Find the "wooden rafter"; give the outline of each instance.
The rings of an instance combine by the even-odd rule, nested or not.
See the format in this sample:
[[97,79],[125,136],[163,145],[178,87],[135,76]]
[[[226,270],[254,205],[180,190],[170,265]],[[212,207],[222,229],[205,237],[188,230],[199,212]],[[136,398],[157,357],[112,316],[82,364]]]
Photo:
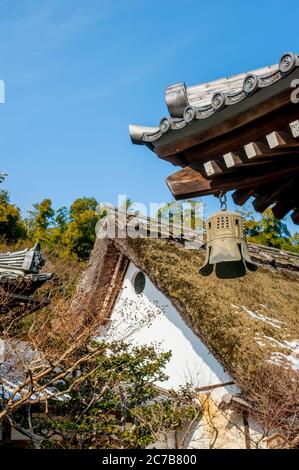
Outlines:
[[260,211],[272,205],[276,217],[282,217],[295,208],[292,215],[294,220],[298,221],[297,183],[293,183],[287,190],[283,189],[290,179],[299,180],[299,109],[293,98],[292,88],[299,77],[299,54],[286,53],[280,59],[278,64],[269,68],[226,78],[189,88],[183,83],[172,85],[166,89],[165,98],[169,116],[162,118],[158,126],[130,126],[130,134],[133,143],[147,145],[158,157],[183,168],[168,178],[167,183],[176,199],[201,196],[234,190],[233,198],[235,202],[242,205],[250,198],[254,198],[254,207]]
[[[296,224],[299,224],[299,208],[295,208],[292,214],[291,213],[291,217],[292,221]],[[298,205],[299,207],[299,204]]]
[[[298,206],[299,162],[299,120],[289,123],[278,130],[273,130],[263,136],[222,155],[214,155],[213,160],[207,160],[200,154],[197,160],[169,177],[167,183],[175,198],[180,199],[211,194],[217,195],[222,191],[234,190],[233,199],[236,204],[242,205],[253,196],[253,205],[256,211],[262,212],[272,204],[275,217],[281,218]],[[294,209],[293,220],[298,220],[297,209]]]
[[291,186],[293,184],[293,180],[289,180],[288,178],[279,181],[275,181],[271,184],[267,186],[262,188],[256,192],[256,196],[253,202],[254,209],[258,212],[263,212],[272,204],[279,200],[280,195],[283,191],[287,191]]

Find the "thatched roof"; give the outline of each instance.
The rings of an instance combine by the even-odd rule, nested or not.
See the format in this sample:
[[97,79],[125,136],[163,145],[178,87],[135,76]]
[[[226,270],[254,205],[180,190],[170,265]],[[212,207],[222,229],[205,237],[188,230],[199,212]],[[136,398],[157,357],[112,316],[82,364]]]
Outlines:
[[168,240],[144,238],[111,239],[97,240],[86,272],[78,286],[77,292],[72,303],[76,310],[100,317],[102,325],[108,320],[121,286],[124,275],[129,259],[146,274],[158,289],[168,297],[181,314],[185,321],[218,359],[230,374],[235,376],[248,371],[248,363],[252,367],[256,360],[285,361],[294,369],[299,369],[299,257],[283,251],[265,248],[255,245],[249,247],[250,253],[254,261],[261,263],[257,272],[248,272],[245,277],[236,279],[219,279],[213,274],[208,277],[202,277],[198,271],[204,260],[205,249],[187,249],[180,243]]
[[[270,266],[260,266],[258,272],[248,272],[244,278],[219,280],[214,274],[208,277],[199,276],[198,271],[204,260],[204,250],[190,250],[175,242],[161,240],[141,239],[127,239],[116,242],[117,247],[127,254],[149,277],[152,281],[173,303],[181,313],[185,321],[204,342],[230,373],[235,374],[247,367],[248,359],[262,358],[274,361],[286,360],[295,368],[299,368],[299,270],[293,265],[293,271],[285,269],[276,269]],[[263,257],[260,247],[257,257]],[[283,252],[280,252],[280,259],[284,258]],[[267,254],[268,260],[272,265],[269,254]],[[278,257],[279,251],[273,253]],[[292,257],[286,253],[286,257]]]

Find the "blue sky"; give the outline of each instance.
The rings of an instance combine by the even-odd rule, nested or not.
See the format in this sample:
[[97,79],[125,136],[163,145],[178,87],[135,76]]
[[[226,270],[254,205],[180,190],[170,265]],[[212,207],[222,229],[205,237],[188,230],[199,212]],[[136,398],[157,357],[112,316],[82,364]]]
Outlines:
[[[167,112],[164,100],[164,88],[170,84],[185,81],[188,86],[275,63],[288,50],[299,52],[299,2],[294,0],[252,0],[248,3],[241,0],[214,1],[190,0],[30,0],[0,0],[0,77],[6,85],[6,103],[0,106],[0,170],[9,174],[2,187],[10,191],[12,200],[24,211],[34,202],[50,196],[55,207],[68,205],[79,196],[94,196],[100,201],[116,203],[118,193],[125,194],[132,199],[143,203],[168,201],[172,198],[165,184],[165,178],[177,169],[159,159],[145,147],[132,145],[128,133],[128,124],[156,125]],[[217,200],[213,197],[205,197],[207,214],[218,208]]]

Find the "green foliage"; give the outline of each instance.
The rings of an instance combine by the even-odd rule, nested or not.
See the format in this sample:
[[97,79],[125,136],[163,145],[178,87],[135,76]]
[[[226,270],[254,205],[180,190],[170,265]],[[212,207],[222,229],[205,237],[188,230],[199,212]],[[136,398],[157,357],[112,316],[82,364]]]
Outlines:
[[298,252],[299,252],[299,232],[295,232],[291,237],[291,243],[294,245]]
[[19,209],[10,203],[8,192],[2,190],[0,193],[0,237],[7,243],[15,243],[27,238],[32,243],[38,241],[54,255],[59,256],[66,257],[70,256],[76,259],[83,260],[88,259],[96,238],[95,231],[95,226],[99,218],[96,212],[96,209],[98,204],[95,198],[91,198],[85,197],[76,199],[72,204],[69,210],[65,205],[56,211],[53,209],[51,199],[47,198],[33,205],[33,210],[29,211],[26,218],[22,220]]
[[88,211],[95,211],[98,204],[96,199],[94,198],[82,197],[84,198],[79,198],[75,200],[72,204],[70,208],[70,217],[75,221],[79,219],[82,214]]
[[30,218],[31,238],[35,241],[47,241],[49,237],[48,229],[53,222],[54,218],[55,212],[52,207],[52,201],[47,198],[42,201],[33,205],[34,210],[30,212]]
[[[71,399],[61,404],[59,409],[55,408],[55,415],[39,417],[33,424],[35,433],[39,434],[43,430],[47,429],[48,436],[55,434],[60,436],[60,442],[54,441],[49,437],[44,443],[45,447],[86,448],[143,448],[156,441],[161,434],[180,429],[190,421],[196,417],[200,419],[201,411],[194,403],[192,394],[189,389],[169,393],[169,397],[161,399],[159,392],[155,385],[157,381],[162,381],[167,378],[164,369],[171,355],[170,353],[157,353],[154,348],[145,346],[133,347],[122,342],[117,342],[110,344],[102,343],[101,351],[97,355],[94,360],[87,361],[80,370],[80,381],[77,388],[71,394]],[[66,383],[62,386],[67,388],[70,384]]]
[[96,212],[97,202],[94,198],[80,198],[75,200],[70,209],[70,220],[63,232],[61,240],[66,255],[74,255],[83,260],[88,259],[96,238],[95,229],[96,224],[99,218]]
[[124,200],[121,206],[122,211],[123,210],[127,210],[128,211],[132,210],[133,206],[134,206],[134,202],[129,198],[128,198]]
[[[39,241],[57,256],[70,256],[82,260],[87,260],[95,242],[95,227],[98,220],[105,215],[106,211],[99,208],[96,199],[91,197],[85,197],[76,199],[69,208],[64,206],[54,211],[51,200],[47,198],[39,203],[34,204],[34,209],[29,212],[28,218],[22,221],[19,209],[10,203],[8,193],[1,190],[0,195],[0,236],[10,243],[15,243],[28,237],[32,242]],[[258,220],[252,212],[245,209],[241,212],[245,220],[245,233],[249,242],[260,244],[291,251],[299,252],[299,236],[296,232],[292,237],[284,221],[274,217],[271,209],[267,209]],[[195,207],[195,200],[187,201],[189,205],[179,202],[168,203],[159,209],[157,217],[166,223],[180,225],[184,222],[184,226],[198,230],[202,230],[202,221]],[[134,204],[128,198],[124,203],[124,208],[128,210],[133,210]]]
[[2,190],[0,193],[0,235],[6,242],[10,243],[14,243],[19,240],[26,238],[26,229],[24,224],[22,221],[19,209],[15,206],[10,203],[9,195],[7,191]]
[[95,227],[98,217],[95,210],[97,206],[97,199],[84,197],[76,199],[69,209],[64,206],[60,208],[55,212],[50,199],[45,199],[39,203],[34,204],[34,210],[31,211],[26,222],[29,229],[29,237],[33,242],[39,241],[53,253],[58,256],[71,256],[81,260],[87,260],[94,244],[95,238]]
[[69,221],[70,213],[69,215],[69,210],[67,207],[63,206],[56,211],[55,220],[55,225],[59,230],[62,233],[64,233],[67,227]]
[[282,220],[275,218],[271,209],[269,207],[261,216],[260,220],[256,220],[253,216],[253,212],[245,210],[241,212],[243,217],[245,218],[245,233],[248,241],[254,243],[268,246],[290,251],[299,251],[298,240],[298,234],[293,237],[292,238],[286,224]]
[[203,221],[198,212],[195,205],[199,203],[194,200],[187,200],[182,202],[172,201],[160,207],[157,213],[157,216],[162,222],[172,224],[179,225],[184,224],[185,227],[189,227],[196,230],[203,228]]

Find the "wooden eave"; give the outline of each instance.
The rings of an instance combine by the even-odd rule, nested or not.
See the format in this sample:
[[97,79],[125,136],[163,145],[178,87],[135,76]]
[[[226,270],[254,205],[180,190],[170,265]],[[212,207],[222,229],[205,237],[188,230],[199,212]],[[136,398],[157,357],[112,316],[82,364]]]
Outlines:
[[[276,69],[272,67],[270,74],[245,76],[242,89],[238,88],[232,93],[215,93],[207,107],[195,108],[189,105],[182,111],[180,106],[188,97],[182,93],[182,83],[174,86],[177,98],[173,98],[172,107],[168,106],[169,110],[180,112],[182,117],[163,118],[159,128],[131,128],[131,137],[134,143],[145,143],[156,153],[158,157],[183,168],[167,178],[166,183],[176,200],[208,195],[218,195],[222,192],[232,191],[235,204],[242,205],[250,198],[254,198],[253,205],[256,211],[263,212],[267,207],[272,206],[275,217],[282,218],[290,212],[294,223],[299,224],[299,106],[291,100],[292,93],[299,82],[299,56],[289,53],[282,57]],[[248,90],[248,79],[252,79],[255,84],[252,91]],[[217,108],[217,99],[221,106]],[[285,60],[288,64],[285,70]]]

